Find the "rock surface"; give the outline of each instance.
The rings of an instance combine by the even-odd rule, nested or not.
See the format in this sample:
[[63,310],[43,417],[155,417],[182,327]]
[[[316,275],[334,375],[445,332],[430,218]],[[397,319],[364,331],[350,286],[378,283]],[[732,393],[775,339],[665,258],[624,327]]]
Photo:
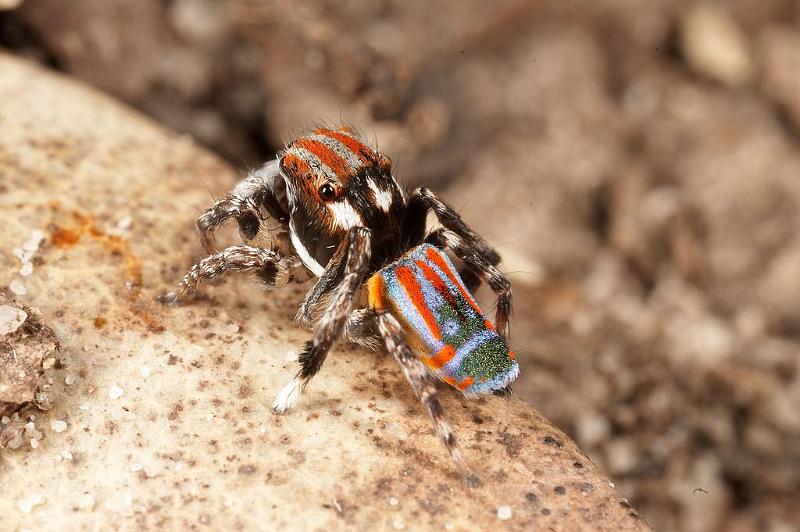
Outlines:
[[[462,485],[400,372],[389,358],[339,344],[298,407],[285,417],[270,413],[270,398],[293,375],[297,348],[306,335],[291,322],[304,287],[268,294],[245,280],[229,282],[184,308],[162,308],[154,298],[173,284],[197,253],[192,219],[210,200],[204,181],[219,193],[235,181],[235,172],[185,139],[169,134],[100,94],[0,54],[0,227],[0,284],[25,283],[25,302],[40,309],[62,343],[62,367],[54,369],[53,410],[37,414],[30,430],[43,432],[35,447],[0,453],[0,519],[4,529],[46,528],[54,523],[78,529],[117,528],[285,528],[302,524],[306,530],[345,526],[362,529],[441,528],[608,530],[649,528],[590,460],[568,438],[524,402],[493,397],[469,402],[444,389],[442,397],[467,455],[484,482],[472,491]],[[12,251],[39,229],[47,236],[28,267]]]

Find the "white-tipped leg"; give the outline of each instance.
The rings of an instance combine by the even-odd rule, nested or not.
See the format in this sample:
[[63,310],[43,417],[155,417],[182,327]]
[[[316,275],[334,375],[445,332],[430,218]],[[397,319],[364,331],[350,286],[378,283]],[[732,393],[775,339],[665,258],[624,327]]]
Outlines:
[[276,396],[273,405],[273,412],[277,414],[281,414],[292,408],[299,399],[301,395],[304,385],[303,379],[298,375],[293,378],[286,386],[284,386]]

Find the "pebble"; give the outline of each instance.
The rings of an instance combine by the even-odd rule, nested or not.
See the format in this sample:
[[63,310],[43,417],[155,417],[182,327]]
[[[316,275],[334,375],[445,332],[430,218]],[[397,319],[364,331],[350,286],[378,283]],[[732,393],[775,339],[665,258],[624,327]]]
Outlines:
[[33,264],[30,262],[25,262],[20,269],[19,272],[21,276],[26,277],[32,274],[33,272]]
[[95,498],[91,494],[85,493],[78,501],[78,508],[84,510],[90,510],[94,508],[95,504]]
[[52,420],[50,426],[51,430],[52,430],[57,433],[61,433],[67,430],[67,424],[65,421],[61,420]]
[[15,331],[24,323],[27,318],[27,313],[20,309],[7,305],[0,305],[0,335],[3,335],[11,333]]
[[16,279],[9,284],[9,288],[14,294],[22,296],[27,294],[27,290],[23,283],[20,280]]
[[399,504],[399,500],[395,497],[390,497],[388,502],[390,506],[396,506]]
[[682,47],[689,63],[694,69],[725,84],[735,86],[749,82],[754,76],[755,68],[746,36],[733,17],[722,6],[709,2],[699,2],[687,10],[682,22]]
[[121,397],[124,393],[124,390],[120,387],[116,385],[112,385],[109,389],[108,394],[111,399],[117,399]]
[[18,504],[19,509],[24,513],[28,514],[31,513],[34,507],[39,506],[45,504],[46,500],[45,497],[40,494],[36,494],[29,497],[25,499],[20,500]]
[[507,520],[511,519],[512,515],[512,511],[510,507],[506,505],[500,506],[497,510],[497,515],[498,519],[503,520]]

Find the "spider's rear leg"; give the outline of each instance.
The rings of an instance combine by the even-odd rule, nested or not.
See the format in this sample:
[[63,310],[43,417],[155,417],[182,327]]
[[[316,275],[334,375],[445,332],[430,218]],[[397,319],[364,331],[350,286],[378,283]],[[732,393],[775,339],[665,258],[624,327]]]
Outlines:
[[440,248],[450,248],[461,261],[483,281],[487,283],[497,296],[496,313],[495,323],[498,333],[504,340],[508,337],[512,298],[510,282],[498,268],[476,247],[474,242],[470,241],[453,231],[446,228],[439,228],[429,234],[426,241]]
[[299,356],[300,368],[295,376],[277,395],[273,404],[273,412],[282,414],[296,403],[304,389],[321,367],[333,342],[341,336],[353,306],[353,301],[358,293],[369,266],[371,254],[371,231],[363,227],[354,227],[349,230],[347,240],[347,258],[341,280],[334,289],[331,297],[311,340],[306,343],[304,350]]
[[298,264],[298,260],[294,257],[281,257],[277,252],[267,249],[248,246],[232,246],[210,255],[193,265],[175,290],[161,296],[161,302],[179,304],[187,299],[196,292],[201,282],[213,283],[234,272],[247,272],[254,273],[260,281],[269,287],[280,287],[286,285],[292,278],[292,271]]
[[418,217],[415,223],[424,225],[424,221],[428,210],[432,210],[443,227],[452,231],[470,243],[475,251],[483,256],[487,262],[496,265],[500,263],[501,258],[498,252],[493,248],[477,233],[468,226],[454,208],[437,197],[435,193],[424,187],[419,187],[413,192],[409,201],[409,210],[416,213]]
[[463,457],[450,424],[438,399],[434,382],[426,367],[414,354],[404,339],[402,327],[392,315],[385,311],[378,311],[376,316],[378,327],[387,349],[395,358],[401,367],[414,392],[425,407],[435,426],[437,434],[452,458],[456,468],[466,483],[471,486],[479,485],[479,478],[469,467]]
[[[263,168],[249,175],[235,186],[232,191],[216,202],[198,218],[196,224],[202,245],[206,252],[210,253],[215,249],[214,232],[229,219],[233,218],[238,222],[240,234],[245,243],[255,245],[265,245],[270,233],[288,224],[288,217],[272,189],[271,182],[275,164],[268,164]],[[265,208],[276,227],[270,228],[266,227],[267,220],[261,213],[260,207]]]

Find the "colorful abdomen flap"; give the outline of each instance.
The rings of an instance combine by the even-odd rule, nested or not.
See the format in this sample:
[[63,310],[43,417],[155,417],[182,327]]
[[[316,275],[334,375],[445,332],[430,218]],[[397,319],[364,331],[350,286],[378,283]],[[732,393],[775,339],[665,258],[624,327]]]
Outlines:
[[423,244],[375,274],[368,282],[370,305],[389,310],[403,323],[407,332],[407,341],[418,351],[422,359],[440,379],[468,394],[487,393],[504,388],[518,376],[519,369],[514,357],[491,323],[485,318],[448,257],[434,246]]

